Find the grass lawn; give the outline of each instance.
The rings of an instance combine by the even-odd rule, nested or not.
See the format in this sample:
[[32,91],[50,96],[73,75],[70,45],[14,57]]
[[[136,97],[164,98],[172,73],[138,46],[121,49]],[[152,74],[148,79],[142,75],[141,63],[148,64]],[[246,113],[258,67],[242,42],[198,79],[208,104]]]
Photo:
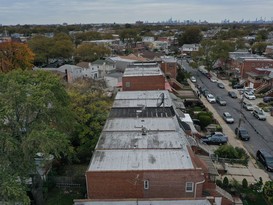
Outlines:
[[83,198],[82,194],[78,191],[75,189],[69,191],[65,191],[61,189],[55,188],[49,192],[47,198],[46,205],[73,205],[73,199],[76,199]]

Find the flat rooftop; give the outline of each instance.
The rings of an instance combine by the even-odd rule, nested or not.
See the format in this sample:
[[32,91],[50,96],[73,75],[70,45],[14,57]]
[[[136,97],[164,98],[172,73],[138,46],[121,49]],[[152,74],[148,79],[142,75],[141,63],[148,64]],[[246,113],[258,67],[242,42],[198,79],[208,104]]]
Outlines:
[[145,149],[117,150],[97,150],[94,152],[92,160],[89,166],[88,171],[119,171],[142,170],[169,170],[194,169],[191,158],[186,147],[183,149],[167,149],[157,150]]
[[173,118],[112,118],[114,119],[109,119],[107,120],[105,125],[103,131],[133,131],[137,132],[141,131],[142,127],[146,128],[148,132],[151,131],[177,131],[179,128],[178,122]]
[[142,67],[132,67],[126,68],[124,72],[123,77],[127,77],[144,76],[159,76],[159,75],[163,77],[163,74],[160,68],[161,67],[155,66],[157,67],[144,67],[140,66]]
[[[162,100],[162,95],[164,99],[164,107],[170,107],[173,105],[169,92],[165,90],[158,90],[156,91],[126,91],[118,92],[115,98],[115,100],[113,104],[113,107],[144,107],[142,106],[149,107],[157,107],[157,103],[161,100]],[[163,107],[163,105],[160,106]]]
[[135,148],[142,149],[180,149],[184,147],[188,142],[185,137],[185,133],[181,132],[171,132],[173,131],[159,132],[155,131],[151,132],[147,132],[146,135],[142,135],[141,131],[137,132],[102,132],[96,148],[97,150],[104,149],[131,149]]

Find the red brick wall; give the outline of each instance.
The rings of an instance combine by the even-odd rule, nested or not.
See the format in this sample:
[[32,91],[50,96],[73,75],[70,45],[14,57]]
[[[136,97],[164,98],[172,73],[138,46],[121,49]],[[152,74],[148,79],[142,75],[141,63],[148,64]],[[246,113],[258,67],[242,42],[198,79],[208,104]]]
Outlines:
[[164,72],[166,76],[170,76],[171,78],[175,78],[176,80],[177,72],[177,63],[170,63],[162,62],[161,64],[161,68],[162,72]]
[[[165,79],[163,75],[158,75],[160,76],[141,76],[127,77],[123,77],[122,80],[123,91],[134,91],[153,90],[164,90],[165,88]],[[130,83],[130,87],[127,87],[128,82]]]
[[[243,61],[243,62],[240,67],[240,71],[242,76],[244,77],[242,78],[246,78],[247,77],[246,72],[255,72],[257,67],[258,68],[272,67],[273,65],[273,63],[271,59],[267,60],[263,60],[259,61],[255,60],[252,61],[252,60]],[[271,64],[272,66],[270,66]]]
[[[107,199],[130,198],[194,198],[194,192],[185,192],[186,182],[193,182],[195,183],[203,180],[204,178],[201,174],[201,170],[172,170],[168,171],[123,171],[101,172],[86,172],[87,187],[88,197],[92,199]],[[196,197],[202,197],[203,184],[199,184],[197,187]],[[149,189],[147,190],[144,189],[144,180],[149,180]]]

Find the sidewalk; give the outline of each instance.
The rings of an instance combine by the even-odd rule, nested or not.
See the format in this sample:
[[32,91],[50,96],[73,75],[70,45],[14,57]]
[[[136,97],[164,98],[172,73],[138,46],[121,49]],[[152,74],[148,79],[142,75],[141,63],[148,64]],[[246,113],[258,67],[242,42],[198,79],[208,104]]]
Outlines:
[[[236,138],[236,136],[234,132],[226,123],[213,107],[204,97],[201,97],[200,101],[201,100],[205,107],[213,113],[213,117],[220,123],[224,133],[229,137],[229,144],[230,144],[235,147],[239,147],[245,149],[248,154],[249,154],[250,158],[248,165],[248,167],[232,168],[231,166],[230,170],[228,170],[227,174],[228,176],[227,177],[235,179],[240,182],[241,182],[243,178],[245,178],[250,182],[258,182],[260,177],[262,178],[264,182],[266,181],[270,181],[269,175],[262,169],[259,168],[256,163],[256,160],[252,158],[248,151],[244,148],[242,141]],[[193,83],[189,82],[190,86],[196,93],[197,89]],[[227,90],[234,90],[228,86],[225,82],[223,82],[225,85]],[[270,116],[270,120],[273,124],[273,117]],[[221,82],[220,79],[219,82]],[[268,120],[269,122],[269,117]]]

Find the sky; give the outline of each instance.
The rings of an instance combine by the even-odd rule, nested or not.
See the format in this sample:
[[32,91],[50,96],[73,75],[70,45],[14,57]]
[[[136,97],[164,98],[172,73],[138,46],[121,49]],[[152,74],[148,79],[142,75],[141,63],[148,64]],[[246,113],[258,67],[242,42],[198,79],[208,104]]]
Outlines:
[[95,23],[134,23],[137,21],[152,22],[165,21],[169,19],[184,21],[185,20],[203,21],[205,20],[212,23],[220,22],[226,18],[232,21],[249,20],[253,20],[262,18],[265,20],[273,20],[273,0],[164,0],[77,0],[0,0],[0,24],[4,25],[29,24],[60,24],[64,23],[73,24],[84,23],[82,24]]

